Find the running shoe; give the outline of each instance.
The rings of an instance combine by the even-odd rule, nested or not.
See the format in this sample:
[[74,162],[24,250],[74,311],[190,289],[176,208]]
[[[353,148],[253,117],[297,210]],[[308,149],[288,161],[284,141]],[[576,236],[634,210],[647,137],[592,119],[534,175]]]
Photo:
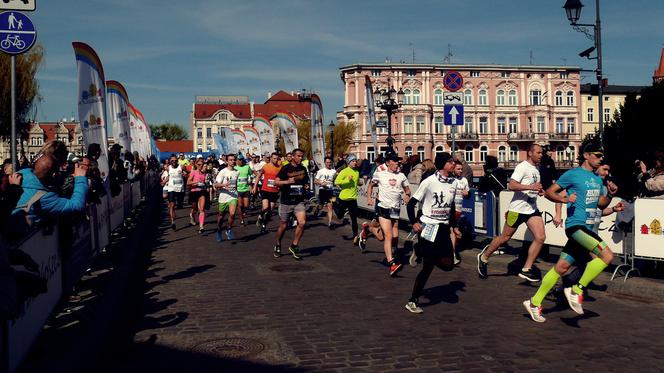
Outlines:
[[198,231],[199,234],[202,234],[204,232],[204,228],[202,227],[200,227]]
[[409,301],[405,306],[406,309],[412,313],[414,313],[418,314],[423,313],[423,311],[416,302]]
[[364,252],[366,250],[367,244],[367,240],[362,238],[360,238],[358,242],[358,247],[360,248],[361,252]]
[[477,270],[480,278],[484,279],[488,278],[488,262],[484,262],[481,257],[488,247],[488,245],[484,247],[484,248],[477,256]]
[[240,223],[242,226],[246,226],[246,223],[244,219],[241,219]]
[[540,305],[539,307],[532,305],[531,300],[529,299],[525,301],[524,300],[523,304],[533,321],[540,323],[542,323],[546,321],[546,320],[542,315],[542,308]]
[[393,277],[394,276],[402,269],[402,265],[401,263],[397,263],[394,259],[388,264],[390,265],[389,274],[389,275]]
[[232,240],[234,239],[234,235],[231,229],[226,229],[226,236],[228,240]]
[[353,237],[353,245],[358,245],[360,241],[360,239],[361,239],[359,234]]
[[218,242],[222,242],[223,239],[221,230],[217,230],[215,236],[216,241]]
[[267,232],[267,228],[265,224],[261,224],[260,229],[260,233],[265,233]]
[[171,228],[174,232],[176,230],[176,226],[175,222],[172,222],[171,227]]
[[573,291],[571,287],[569,287],[564,289],[564,294],[566,298],[571,309],[575,312],[580,315],[585,314],[582,307],[583,299],[583,294],[577,294]]
[[276,246],[276,244],[273,250],[273,254],[275,258],[279,258],[282,254],[281,255],[281,250],[280,246]]
[[259,215],[255,224],[256,224],[257,227],[261,227],[262,223],[262,219],[260,215]]
[[458,266],[461,262],[461,261],[460,257],[458,253],[455,253],[454,256],[454,266]]
[[297,260],[301,260],[302,258],[300,255],[300,250],[297,245],[290,245],[288,251],[292,254],[293,258]]
[[523,269],[519,272],[518,277],[522,278],[530,282],[537,282],[541,281],[541,277],[540,276],[536,271],[531,268],[532,269],[525,270]]
[[189,214],[190,220],[190,225],[192,226],[194,226],[198,223],[196,223],[192,214],[192,213]]
[[328,224],[328,229],[332,231],[333,229],[334,231],[335,227],[333,223],[331,222],[329,223]]
[[418,263],[418,258],[415,249],[413,249],[410,255],[409,260],[409,265],[412,267],[416,267]]

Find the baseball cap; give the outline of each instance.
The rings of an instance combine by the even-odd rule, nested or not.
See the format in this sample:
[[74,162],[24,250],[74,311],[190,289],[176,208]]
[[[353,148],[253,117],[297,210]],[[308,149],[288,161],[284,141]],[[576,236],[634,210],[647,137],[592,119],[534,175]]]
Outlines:
[[437,170],[439,170],[443,168],[445,164],[451,160],[453,156],[449,153],[447,152],[444,152],[436,154],[435,161],[435,165]]
[[203,157],[203,155],[202,154],[198,154],[196,157],[196,159],[202,159]]

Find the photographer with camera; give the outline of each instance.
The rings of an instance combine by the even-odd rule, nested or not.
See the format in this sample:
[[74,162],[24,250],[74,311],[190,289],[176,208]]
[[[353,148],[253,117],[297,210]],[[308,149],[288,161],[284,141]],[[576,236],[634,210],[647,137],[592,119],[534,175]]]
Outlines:
[[655,167],[649,170],[643,161],[637,160],[635,163],[639,173],[637,177],[639,184],[639,192],[641,197],[664,199],[664,150],[659,150],[655,152]]

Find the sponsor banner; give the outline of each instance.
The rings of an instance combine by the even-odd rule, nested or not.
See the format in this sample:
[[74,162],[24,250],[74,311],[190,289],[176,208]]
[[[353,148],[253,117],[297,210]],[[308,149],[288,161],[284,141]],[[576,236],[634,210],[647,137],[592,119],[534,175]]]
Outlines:
[[243,126],[243,130],[247,144],[248,152],[253,155],[256,154],[261,154],[261,146],[259,134],[257,130],[253,126],[249,125]]
[[275,151],[275,141],[274,132],[271,124],[269,118],[263,116],[257,115],[253,121],[253,126],[257,131],[260,139],[261,151],[262,155],[269,154]]
[[298,133],[296,125],[296,121],[294,117],[287,113],[282,112],[278,112],[273,115],[270,119],[276,122],[285,145],[286,152],[292,152],[294,149],[299,147],[298,137]]
[[243,131],[238,129],[234,129],[232,130],[231,130],[233,135],[233,139],[238,151],[237,153],[239,157],[240,152],[241,154],[246,155],[248,151],[248,144],[245,135]]
[[637,199],[634,206],[635,222],[635,239],[634,246],[635,250],[634,255],[638,257],[646,257],[651,258],[664,259],[664,231],[661,226],[664,222],[664,200],[654,199]]
[[377,134],[376,130],[377,126],[375,114],[375,104],[374,102],[372,85],[369,76],[365,76],[365,92],[367,103],[367,122],[369,126],[371,133],[371,137],[374,150],[374,154],[378,155]]
[[130,103],[128,103],[130,123],[130,133],[131,147],[132,151],[137,151],[142,158],[146,159],[150,154],[151,148],[149,132],[142,113]]
[[324,163],[325,149],[325,140],[323,128],[323,112],[321,100],[316,94],[312,94],[311,99],[312,103],[311,108],[311,128],[310,141],[312,156],[313,159],[319,167],[322,167]]
[[105,100],[106,96],[105,78],[102,63],[95,51],[89,45],[79,42],[72,43],[74,49],[77,67],[78,87],[78,111],[83,140],[86,148],[93,144],[98,144],[101,149],[101,155],[98,160],[98,166],[101,176],[105,180],[109,173],[108,154],[108,149]]
[[227,141],[221,137],[221,135],[217,133],[216,133],[214,134],[213,135],[213,139],[215,146],[217,150],[217,156],[219,157],[223,155],[225,155],[229,153],[229,146]]
[[129,102],[127,92],[120,82],[109,80],[106,84],[108,101],[109,115],[111,121],[113,134],[115,143],[123,147],[122,152],[132,151],[131,149],[130,132],[130,124],[128,104]]
[[220,127],[220,136],[222,140],[222,144],[227,144],[227,149],[225,154],[238,154],[239,150],[240,150],[235,140],[235,136],[231,127]]

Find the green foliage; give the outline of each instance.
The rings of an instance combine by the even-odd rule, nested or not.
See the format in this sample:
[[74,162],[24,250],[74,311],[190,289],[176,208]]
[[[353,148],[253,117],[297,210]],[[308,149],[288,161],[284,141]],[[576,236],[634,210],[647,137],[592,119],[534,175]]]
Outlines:
[[[340,121],[335,124],[334,130],[334,152],[335,158],[342,154],[347,152],[352,140],[354,134],[356,129],[356,125],[344,121]],[[331,132],[328,130],[326,134],[326,149],[328,153],[331,145]]]
[[160,125],[150,125],[150,129],[152,134],[152,137],[156,139],[167,140],[182,140],[187,138],[188,136],[187,132],[181,127],[174,123],[167,122]]

